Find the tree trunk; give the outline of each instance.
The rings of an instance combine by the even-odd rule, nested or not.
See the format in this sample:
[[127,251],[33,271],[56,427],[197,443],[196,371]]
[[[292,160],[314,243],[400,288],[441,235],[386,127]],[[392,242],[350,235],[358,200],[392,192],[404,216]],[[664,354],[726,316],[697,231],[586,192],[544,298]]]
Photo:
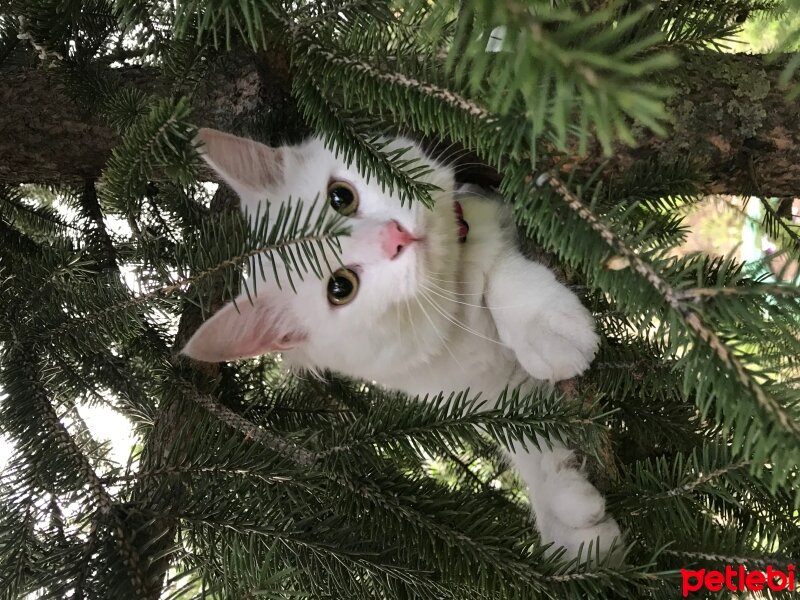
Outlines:
[[[0,70],[0,183],[35,183],[42,184],[81,183],[99,176],[119,139],[115,131],[94,114],[92,107],[80,106],[70,92],[70,77],[81,78],[75,74],[65,74],[61,69]],[[238,122],[257,117],[263,119],[266,113],[279,112],[281,117],[273,119],[283,131],[276,131],[277,136],[297,137],[302,128],[289,97],[288,84],[277,59],[273,66],[249,53],[227,54],[218,59],[192,93],[193,118],[197,124],[229,128]],[[120,87],[134,87],[149,93],[174,94],[173,82],[160,77],[157,69],[142,67],[124,67],[111,70]]]
[[[672,73],[667,81],[676,89],[667,106],[675,121],[667,138],[659,138],[642,129],[638,131],[639,147],[616,146],[609,169],[611,173],[623,171],[638,159],[669,159],[691,154],[705,156],[706,192],[788,197],[796,195],[800,185],[800,104],[787,101],[777,82],[781,64],[767,64],[760,55],[697,53],[687,56],[681,69]],[[65,84],[55,71],[42,69],[0,73],[0,182],[56,183],[98,177],[118,139],[115,133],[71,99]],[[211,71],[194,96],[194,118],[198,125],[229,126],[242,116],[271,110],[283,130],[275,139],[296,138],[302,128],[288,98],[288,77],[284,66],[271,55],[268,60],[227,61]],[[116,70],[122,83],[156,91],[170,83],[158,80],[156,71],[145,68],[129,67]],[[596,143],[579,163],[589,169],[604,159]]]
[[679,70],[667,82],[676,89],[667,106],[674,122],[666,138],[658,138],[639,131],[640,146],[633,149],[616,148],[610,169],[622,172],[635,161],[652,158],[668,160],[689,156],[705,157],[700,166],[706,176],[705,191],[709,193],[788,197],[800,196],[800,102],[786,100],[786,91],[778,83],[785,61],[768,64],[761,55],[725,54],[706,52],[686,55]]

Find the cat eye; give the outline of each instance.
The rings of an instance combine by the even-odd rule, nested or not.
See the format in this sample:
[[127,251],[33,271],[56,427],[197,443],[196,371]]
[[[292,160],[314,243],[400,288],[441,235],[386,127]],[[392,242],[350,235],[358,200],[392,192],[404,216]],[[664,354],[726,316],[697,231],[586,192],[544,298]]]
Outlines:
[[349,216],[353,214],[357,211],[359,204],[358,195],[354,188],[349,184],[343,181],[333,181],[328,185],[327,198],[330,206],[339,213],[344,216]]
[[334,272],[328,282],[327,289],[327,297],[330,304],[339,306],[344,305],[352,301],[355,297],[357,293],[359,285],[359,279],[357,274],[352,270],[345,268],[340,268]]

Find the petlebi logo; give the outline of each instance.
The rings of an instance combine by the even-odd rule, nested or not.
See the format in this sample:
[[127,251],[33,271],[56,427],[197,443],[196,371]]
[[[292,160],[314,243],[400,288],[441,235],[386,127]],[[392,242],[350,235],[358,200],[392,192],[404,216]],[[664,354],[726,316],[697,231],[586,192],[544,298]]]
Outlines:
[[724,570],[701,569],[695,570],[681,569],[683,597],[688,597],[691,593],[703,590],[715,592],[726,589],[732,592],[752,591],[757,592],[767,589],[777,592],[795,590],[795,565],[778,568],[767,566],[765,570],[748,570],[742,565],[735,567],[727,565]]

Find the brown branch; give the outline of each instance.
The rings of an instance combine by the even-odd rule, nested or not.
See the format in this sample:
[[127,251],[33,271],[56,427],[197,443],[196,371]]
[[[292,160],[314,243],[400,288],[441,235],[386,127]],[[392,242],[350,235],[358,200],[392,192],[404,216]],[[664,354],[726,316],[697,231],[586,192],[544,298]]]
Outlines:
[[615,147],[611,167],[614,172],[623,173],[635,162],[645,160],[669,161],[687,157],[697,160],[707,180],[703,190],[708,193],[792,197],[797,195],[800,183],[800,104],[786,100],[786,90],[778,82],[786,60],[769,62],[759,55],[697,52],[685,55],[683,64],[665,80],[676,91],[666,105],[671,115],[674,123],[665,139],[649,135],[640,129],[636,136],[640,143],[636,148]]
[[[71,90],[71,83],[82,76],[59,68],[49,69],[0,70],[0,158],[0,183],[82,184],[85,180],[98,178],[119,139],[115,131],[95,114],[95,107],[81,105]],[[233,123],[251,118],[263,110],[265,100],[278,104],[289,95],[287,89],[279,86],[263,84],[260,74],[266,69],[259,60],[248,54],[231,54],[215,61],[198,85],[184,91],[191,95],[193,118],[197,124],[231,128]],[[105,75],[121,88],[134,88],[149,94],[175,95],[175,82],[165,77],[154,67],[125,66],[120,68],[106,68]],[[286,119],[287,126],[292,126],[297,120]]]
[[207,395],[200,394],[190,388],[186,393],[192,400],[218,419],[244,435],[246,439],[253,440],[281,456],[300,466],[307,468],[313,467],[316,461],[316,456],[311,452],[293,444],[258,426]]
[[117,252],[110,234],[106,228],[101,207],[98,198],[94,179],[86,179],[79,199],[82,214],[88,222],[88,228],[87,237],[91,244],[97,267],[101,270],[119,273],[117,261]]
[[[624,173],[635,162],[646,160],[668,161],[687,156],[698,158],[707,179],[704,192],[743,194],[759,191],[763,196],[795,196],[800,185],[800,104],[788,102],[777,80],[782,68],[780,61],[768,65],[762,56],[698,52],[687,55],[681,68],[666,76],[664,82],[677,91],[666,104],[674,122],[668,137],[658,138],[643,128],[636,129],[638,147],[615,146],[608,174]],[[42,70],[0,71],[0,107],[0,182],[16,183],[25,182],[52,183],[81,180],[99,175],[117,140],[115,133],[74,102],[58,69]],[[284,55],[278,53],[232,60],[213,67],[192,94],[193,117],[198,124],[228,128],[265,115],[284,131],[276,132],[275,139],[296,137],[302,133],[287,90],[292,76]],[[140,67],[112,69],[121,84],[149,91],[169,89],[156,70]],[[572,168],[590,171],[605,160],[598,143],[592,143],[586,157],[571,156]],[[498,175],[484,168],[481,179],[490,180]],[[461,163],[474,162],[473,157],[463,156]]]

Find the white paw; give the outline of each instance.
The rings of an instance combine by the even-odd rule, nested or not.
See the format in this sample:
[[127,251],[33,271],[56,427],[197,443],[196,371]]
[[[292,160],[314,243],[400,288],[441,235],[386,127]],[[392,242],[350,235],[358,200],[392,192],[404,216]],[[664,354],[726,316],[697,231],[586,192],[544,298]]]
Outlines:
[[553,493],[550,506],[552,514],[564,524],[577,529],[589,528],[595,526],[606,518],[605,500],[598,490],[585,479],[575,477],[570,481],[565,481],[562,486]]
[[602,495],[588,480],[584,474],[575,465],[575,456],[573,452],[564,448],[556,448],[542,459],[543,484],[549,511],[558,521],[573,528],[586,528],[595,526],[606,518],[605,501]]
[[559,306],[554,306],[550,312],[527,324],[514,345],[518,359],[527,372],[537,379],[555,382],[575,376],[586,370],[594,357],[599,343],[599,337],[595,332],[593,319],[589,311],[578,302],[577,298],[570,296],[562,298],[565,302]]
[[536,379],[554,382],[575,376],[587,368],[594,356],[598,345],[598,337],[595,332],[593,317],[572,291],[557,280],[552,272],[540,264],[528,261],[519,255],[510,253],[499,259],[487,280],[486,302],[494,319],[500,339],[513,350],[520,364]]
[[551,551],[555,552],[561,547],[565,548],[565,558],[569,560],[581,555],[582,560],[595,557],[598,549],[601,557],[607,554],[616,540],[615,550],[622,547],[622,536],[618,524],[606,511],[606,502],[602,495],[574,465],[574,454],[565,449],[556,449],[542,459],[542,473],[544,480],[541,484],[544,495],[541,514],[536,513],[543,541],[555,543]]
[[619,560],[623,545],[621,530],[615,520],[609,516],[605,520],[590,527],[576,528],[564,528],[559,532],[559,536],[553,540],[555,547],[565,547],[565,559],[570,560],[580,556],[582,562],[595,559],[599,552],[601,560],[609,555],[613,548],[613,555],[610,560],[613,564]]

